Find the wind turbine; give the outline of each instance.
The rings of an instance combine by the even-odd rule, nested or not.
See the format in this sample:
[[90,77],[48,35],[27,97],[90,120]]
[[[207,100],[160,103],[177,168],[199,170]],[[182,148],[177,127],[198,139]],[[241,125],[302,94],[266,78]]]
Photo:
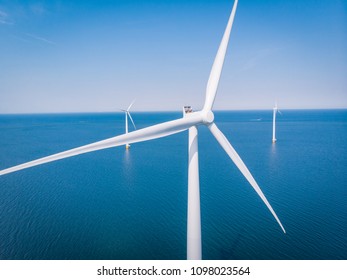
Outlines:
[[274,217],[284,232],[285,230],[276,214],[248,169],[244,163],[230,143],[214,122],[214,116],[212,109],[215,99],[231,31],[235,15],[238,0],[235,0],[225,31],[212,67],[207,85],[204,106],[202,110],[194,112],[189,110],[182,118],[162,123],[121,135],[59,153],[25,163],[0,171],[0,175],[2,175],[38,165],[90,152],[118,146],[128,143],[133,143],[155,139],[178,133],[189,129],[189,155],[188,178],[188,205],[187,228],[187,259],[201,259],[202,255],[201,244],[200,194],[199,185],[198,144],[198,127],[203,125],[207,127],[215,138],[248,181]]
[[[120,109],[121,112],[122,110],[125,114],[125,134],[128,134],[128,117],[129,117],[136,131],[136,127],[130,113],[130,110],[135,101],[134,99],[130,105],[129,105],[127,109],[123,110],[125,109]],[[130,148],[130,144],[128,143],[125,144],[126,149],[129,149]]]
[[277,112],[281,113],[278,109],[277,102],[277,100],[273,109],[273,130],[272,143],[275,143],[277,141],[276,136],[276,116]]

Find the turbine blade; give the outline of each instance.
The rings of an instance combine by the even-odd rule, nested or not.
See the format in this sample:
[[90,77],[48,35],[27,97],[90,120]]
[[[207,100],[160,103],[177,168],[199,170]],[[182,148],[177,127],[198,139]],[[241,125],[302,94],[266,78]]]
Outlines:
[[136,131],[136,127],[133,120],[129,111],[127,113]]
[[212,110],[213,104],[215,99],[218,86],[223,66],[228,45],[230,35],[235,15],[238,2],[238,0],[235,0],[224,34],[222,39],[217,53],[212,67],[207,85],[206,92],[205,102],[203,110],[208,111]]
[[110,138],[90,144],[55,154],[35,160],[29,162],[5,169],[0,171],[0,175],[4,175],[10,173],[24,169],[38,165],[54,161],[82,154],[95,151],[132,143],[140,142],[163,137],[183,131],[194,125],[196,125],[202,122],[201,114],[197,113],[191,116],[155,125],[129,133]]
[[215,137],[219,143],[229,156],[232,160],[254,189],[265,204],[272,214],[282,229],[285,234],[285,230],[279,219],[268,201],[255,180],[250,172],[240,157],[230,143],[225,136],[218,128],[213,122],[209,127],[209,128],[211,132]]
[[130,110],[130,109],[136,100],[137,99],[134,99],[127,109],[126,111],[129,112]]

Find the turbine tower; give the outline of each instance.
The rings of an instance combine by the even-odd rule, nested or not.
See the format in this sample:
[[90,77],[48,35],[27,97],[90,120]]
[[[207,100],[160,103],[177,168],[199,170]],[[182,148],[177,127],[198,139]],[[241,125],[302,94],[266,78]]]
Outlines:
[[[130,113],[130,110],[135,101],[134,99],[130,105],[129,105],[127,109],[120,109],[121,112],[122,110],[125,114],[125,134],[128,134],[128,117],[129,117],[133,125],[135,130],[136,130],[136,127]],[[130,144],[128,143],[127,144],[126,142],[125,147],[127,150],[130,148]]]
[[275,133],[276,135],[276,114],[278,109],[277,105],[277,101],[275,104],[275,107],[273,109],[273,130],[272,143],[275,143],[277,141],[276,137]]
[[215,124],[212,110],[216,95],[231,31],[238,1],[235,0],[225,31],[212,67],[207,85],[204,106],[202,110],[194,112],[190,109],[182,118],[162,123],[138,130],[79,147],[25,163],[0,171],[0,175],[6,174],[42,164],[86,153],[118,146],[128,143],[133,143],[155,139],[167,136],[189,130],[189,147],[188,188],[187,250],[187,259],[202,259],[201,238],[200,201],[199,178],[198,151],[198,130],[199,126],[206,126],[233,162],[248,181],[263,202],[269,210],[281,228],[285,233],[285,229],[257,183],[248,169],[228,140]]
[[275,143],[277,141],[276,136],[276,118],[277,112],[281,114],[280,109],[279,111],[277,104],[277,100],[273,109],[273,128],[272,143]]

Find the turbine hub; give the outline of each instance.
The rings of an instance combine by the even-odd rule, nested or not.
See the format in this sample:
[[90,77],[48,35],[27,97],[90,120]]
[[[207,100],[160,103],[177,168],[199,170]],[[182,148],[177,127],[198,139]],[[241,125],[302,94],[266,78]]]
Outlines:
[[205,125],[209,125],[209,124],[213,123],[214,119],[214,115],[212,111],[208,110],[210,111],[202,111],[202,114],[203,122]]

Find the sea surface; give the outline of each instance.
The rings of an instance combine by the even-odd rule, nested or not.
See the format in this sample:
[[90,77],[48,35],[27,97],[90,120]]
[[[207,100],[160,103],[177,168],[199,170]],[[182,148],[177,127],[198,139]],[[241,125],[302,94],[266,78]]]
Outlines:
[[[284,234],[268,210],[254,191],[222,149],[206,127],[199,127],[199,152],[202,224],[202,247],[204,259],[298,259],[347,259],[347,110],[283,110],[281,115],[277,115],[277,143],[272,144],[272,110],[264,111],[215,111],[215,122],[232,144],[248,167],[281,220],[288,233]],[[183,132],[168,137],[132,145],[127,152],[123,146],[85,154],[12,173],[0,177],[0,259],[186,259],[188,132]],[[68,114],[0,115],[0,170],[45,156],[121,134],[124,130],[124,115],[113,113],[97,114]],[[134,113],[132,115],[138,129],[180,117],[181,112],[159,113]]]

